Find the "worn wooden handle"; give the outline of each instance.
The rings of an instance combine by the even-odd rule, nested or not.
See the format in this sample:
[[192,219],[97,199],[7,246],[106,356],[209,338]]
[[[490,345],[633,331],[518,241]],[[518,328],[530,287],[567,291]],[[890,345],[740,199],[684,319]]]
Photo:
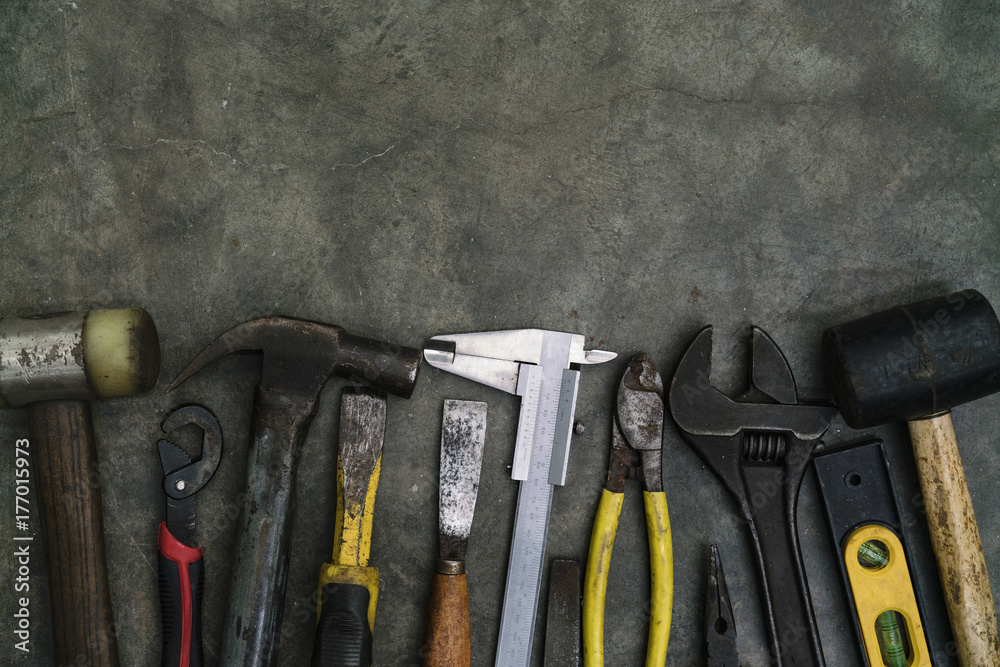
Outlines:
[[936,417],[909,422],[909,426],[925,504],[929,529],[961,665],[968,667],[987,665],[1000,665],[1000,645],[993,597],[978,529],[949,413]]
[[467,582],[465,574],[451,575],[435,573],[429,606],[422,663],[423,667],[469,667],[471,663],[471,630]]
[[81,401],[43,401],[28,406],[32,458],[46,558],[51,600],[55,660],[57,665],[82,664],[116,667],[119,663],[105,555],[102,503],[94,433],[88,405]]

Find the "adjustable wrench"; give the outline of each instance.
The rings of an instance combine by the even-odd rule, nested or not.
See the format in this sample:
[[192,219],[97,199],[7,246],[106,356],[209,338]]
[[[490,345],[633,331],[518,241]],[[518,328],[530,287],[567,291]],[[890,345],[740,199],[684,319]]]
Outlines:
[[832,405],[809,405],[798,402],[796,386],[787,362],[774,341],[759,327],[752,330],[749,389],[735,401],[713,387],[709,377],[711,369],[712,327],[701,329],[680,360],[670,388],[669,407],[683,438],[715,473],[736,500],[749,526],[764,588],[771,649],[778,666],[822,667],[824,662],[800,552],[796,526],[796,504],[801,481],[820,438],[838,413]]

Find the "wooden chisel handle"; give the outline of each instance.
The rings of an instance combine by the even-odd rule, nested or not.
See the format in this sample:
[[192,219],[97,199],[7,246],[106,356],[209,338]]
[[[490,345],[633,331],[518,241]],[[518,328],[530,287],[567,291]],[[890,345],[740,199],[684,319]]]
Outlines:
[[471,665],[471,633],[468,591],[466,574],[443,574],[436,571],[429,604],[422,663],[422,667],[467,667]]

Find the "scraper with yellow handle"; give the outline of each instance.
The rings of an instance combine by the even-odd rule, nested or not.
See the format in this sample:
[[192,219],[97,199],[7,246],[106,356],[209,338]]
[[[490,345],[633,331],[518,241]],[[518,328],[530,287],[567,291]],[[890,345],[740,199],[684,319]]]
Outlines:
[[311,667],[369,667],[372,663],[372,641],[379,584],[378,568],[368,566],[372,534],[373,506],[378,483],[385,428],[386,400],[382,392],[360,387],[347,387],[342,394],[337,475],[338,487],[335,539],[332,561],[322,566],[319,578],[319,599],[318,622]]

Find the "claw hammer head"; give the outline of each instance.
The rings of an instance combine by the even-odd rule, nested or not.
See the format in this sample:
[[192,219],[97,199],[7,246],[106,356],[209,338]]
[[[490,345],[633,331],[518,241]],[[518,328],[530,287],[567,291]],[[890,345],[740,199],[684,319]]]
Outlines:
[[331,375],[337,375],[406,398],[412,394],[419,368],[421,356],[420,350],[350,335],[338,326],[278,316],[271,316],[242,323],[230,329],[211,342],[178,376],[166,391],[171,391],[211,362],[232,352],[245,351],[263,351],[263,363],[260,387],[280,392],[316,396]]

